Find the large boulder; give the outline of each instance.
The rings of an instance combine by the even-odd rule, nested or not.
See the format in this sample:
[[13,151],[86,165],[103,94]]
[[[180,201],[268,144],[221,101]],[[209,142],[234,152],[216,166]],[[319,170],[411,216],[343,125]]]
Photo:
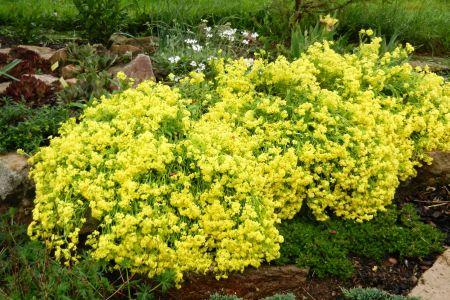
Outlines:
[[34,184],[28,177],[29,166],[26,158],[15,153],[0,154],[0,205],[7,205],[15,207],[28,207],[32,205],[32,201],[34,197]]

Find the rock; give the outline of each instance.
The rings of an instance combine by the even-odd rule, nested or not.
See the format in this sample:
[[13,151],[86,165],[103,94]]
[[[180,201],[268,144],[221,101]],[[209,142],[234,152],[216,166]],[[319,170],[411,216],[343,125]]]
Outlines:
[[56,51],[52,49],[47,47],[43,47],[27,45],[19,45],[17,48],[23,49],[34,53],[38,55],[39,56],[41,60],[49,62]]
[[134,86],[146,80],[150,79],[154,80],[155,78],[150,57],[144,54],[140,54],[128,64],[122,67],[118,67],[110,69],[110,71],[114,76],[120,71],[124,72],[129,78],[133,78],[135,81]]
[[0,83],[0,95],[3,95],[6,91],[6,90],[9,86],[12,83],[10,82],[2,82],[4,83]]
[[211,274],[201,275],[187,274],[185,284],[178,290],[172,290],[174,299],[182,299],[186,300],[195,299],[208,299],[210,295],[216,292],[223,294],[234,294],[245,299],[259,299],[266,295],[274,294],[282,290],[288,290],[298,288],[299,284],[306,281],[309,270],[299,268],[294,265],[287,265],[283,266],[262,266],[257,269],[248,267],[243,273],[231,273],[227,279],[216,280]]
[[425,272],[419,280],[419,282],[415,288],[410,292],[409,296],[419,297],[423,300],[448,300],[450,293],[450,286],[449,282],[450,274],[450,249],[447,249],[435,262],[432,267]]
[[142,50],[140,47],[138,47],[131,45],[112,45],[110,49],[111,52],[117,54],[121,54],[121,55],[125,54],[130,53],[134,55],[143,51]]
[[391,256],[388,260],[388,263],[391,265],[396,265],[398,262],[396,258],[392,257]]
[[113,34],[110,38],[110,42],[111,40],[113,45],[129,45],[134,46],[146,51],[146,52],[153,53],[155,52],[158,46],[158,39],[154,37],[151,36],[134,38],[135,37],[127,37],[123,35],[117,34]]
[[65,81],[69,86],[77,84],[78,80],[75,78],[68,78],[70,79],[66,79]]
[[56,86],[59,80],[58,78],[48,74],[31,74],[28,76],[31,76],[45,83],[46,85],[51,86]]
[[450,184],[450,151],[432,151],[427,153],[433,160],[431,165],[424,164],[418,171],[416,178],[412,181],[421,186],[427,186],[446,185]]
[[440,72],[448,72],[450,69],[448,66],[440,64],[440,63],[433,62],[427,61],[413,60],[408,63],[414,68],[418,67],[425,68],[427,65],[431,72],[439,73]]
[[63,48],[56,50],[54,53],[50,58],[50,62],[52,65],[57,62],[61,63],[62,64],[66,63],[68,59],[68,52],[66,48]]
[[72,78],[81,73],[82,72],[82,68],[73,64],[71,64],[64,66],[61,70],[61,76],[66,79],[67,78]]
[[15,153],[8,153],[6,154],[0,155],[0,203],[8,203],[15,207],[22,207],[31,205],[34,194],[34,185],[28,177],[29,166],[26,158]]
[[7,64],[10,60],[10,54],[11,48],[3,48],[5,49],[0,49],[0,64]]

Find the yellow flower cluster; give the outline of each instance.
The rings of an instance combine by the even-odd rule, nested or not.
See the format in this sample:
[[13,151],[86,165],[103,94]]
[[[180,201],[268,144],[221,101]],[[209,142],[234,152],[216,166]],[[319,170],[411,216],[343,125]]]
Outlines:
[[80,121],[70,120],[61,128],[60,137],[52,139],[50,146],[43,148],[32,158],[33,168],[31,175],[36,183],[36,202],[28,235],[45,241],[59,259],[76,261],[79,234],[88,218],[97,219],[99,226],[87,239],[91,257],[153,277],[169,269],[176,271],[178,283],[186,271],[204,273],[212,270],[221,278],[231,271],[240,271],[250,265],[257,267],[264,260],[269,261],[278,257],[280,243],[284,240],[275,227],[282,219],[291,218],[306,204],[320,221],[326,219],[330,213],[358,221],[369,220],[391,202],[399,181],[414,175],[414,169],[424,157],[424,151],[439,148],[450,149],[450,85],[437,75],[414,70],[407,64],[398,63],[411,50],[400,48],[379,57],[380,40],[375,37],[370,44],[363,44],[352,54],[341,55],[334,52],[327,42],[314,44],[299,60],[291,62],[282,57],[273,62],[257,59],[251,67],[242,59],[226,63],[222,60],[215,61],[215,77],[209,82],[203,74],[193,73],[175,88],[146,81],[137,87],[101,100],[85,111]]

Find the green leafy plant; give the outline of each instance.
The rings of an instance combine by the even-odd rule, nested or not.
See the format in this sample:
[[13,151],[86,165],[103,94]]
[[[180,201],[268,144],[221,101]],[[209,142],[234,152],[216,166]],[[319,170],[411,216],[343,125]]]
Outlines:
[[82,108],[86,105],[91,104],[94,100],[99,98],[104,95],[107,95],[111,93],[111,87],[118,84],[112,80],[111,74],[106,71],[101,72],[93,72],[83,73],[77,76],[77,82],[59,91],[56,96],[59,103],[68,104],[73,107],[78,108]]
[[70,113],[68,109],[62,106],[50,107],[45,106],[34,110],[22,102],[15,103],[5,98],[0,101],[4,103],[0,110],[0,152],[14,151],[20,148],[29,153],[33,153],[38,147],[48,143],[48,136],[52,135],[56,135],[60,124],[68,119]]
[[429,225],[422,223],[413,206],[409,204],[400,209],[392,207],[385,213],[381,213],[373,220],[362,224],[335,219],[320,223],[313,221],[310,217],[302,215],[290,221],[283,223],[280,227],[280,231],[285,240],[281,247],[281,258],[276,262],[280,264],[295,263],[303,267],[308,266],[313,268],[318,277],[333,276],[347,278],[351,276],[353,267],[348,255],[354,254],[364,257],[380,260],[389,255],[397,255],[401,257],[423,257],[434,252],[438,252],[442,250],[441,242],[444,236],[441,232]]
[[343,294],[345,299],[352,300],[421,300],[417,297],[408,297],[400,295],[393,295],[381,290],[374,288],[354,288],[349,290],[343,289]]
[[0,77],[6,77],[13,80],[18,81],[18,79],[8,74],[9,70],[10,71],[20,63],[21,63],[21,60],[19,59],[14,59],[14,60],[10,62],[6,65],[4,67],[0,68]]
[[123,23],[126,16],[126,12],[120,0],[72,0],[79,13],[79,23],[89,39],[94,41],[103,42],[107,42],[111,34],[119,30]]
[[153,284],[141,278],[135,279],[125,269],[125,275],[121,272],[109,272],[104,264],[92,261],[87,255],[82,254],[79,263],[72,267],[65,266],[52,259],[49,250],[39,242],[30,240],[26,232],[26,225],[18,223],[15,216],[16,209],[12,208],[5,213],[0,214],[0,299],[9,299],[109,299],[115,296],[130,299],[134,299],[131,294],[135,295],[137,299],[154,299],[154,292],[158,290],[164,293],[173,286],[174,278],[174,273],[169,271],[156,278]]
[[108,52],[104,49],[99,49],[89,44],[79,45],[75,43],[69,43],[67,47],[68,57],[68,62],[76,65],[80,67],[80,73],[87,73],[100,72],[106,70],[112,66],[118,59],[118,55],[112,54]]

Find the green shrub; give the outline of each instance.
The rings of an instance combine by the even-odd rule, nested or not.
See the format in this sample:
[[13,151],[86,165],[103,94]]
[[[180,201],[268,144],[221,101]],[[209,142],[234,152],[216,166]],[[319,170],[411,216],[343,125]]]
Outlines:
[[210,300],[241,300],[242,298],[235,295],[221,295],[217,293],[216,293],[212,295],[211,295],[209,299]]
[[89,39],[98,42],[107,42],[112,33],[117,32],[123,24],[126,15],[126,11],[121,5],[121,0],[72,0],[79,13],[79,23]]
[[375,288],[354,288],[346,291],[344,288],[343,292],[345,299],[352,300],[420,300],[420,298],[414,297],[407,297],[399,295],[393,295]]
[[281,247],[281,257],[276,261],[278,264],[295,263],[302,267],[312,267],[319,278],[333,276],[347,278],[351,276],[353,268],[349,255],[354,254],[363,257],[371,258],[379,261],[389,255],[397,255],[401,257],[423,257],[431,253],[441,251],[441,244],[444,234],[427,224],[422,223],[413,206],[407,204],[401,209],[392,207],[385,213],[381,213],[371,221],[362,224],[333,218],[334,219],[324,222],[315,222],[311,217],[300,216],[292,220],[284,222],[280,227],[280,232],[285,240]]
[[30,108],[23,103],[13,103],[6,100],[4,105],[0,108],[0,152],[14,151],[20,148],[29,153],[33,153],[40,146],[48,144],[48,136],[56,134],[60,124],[69,118],[69,112],[67,108],[61,107],[43,107],[35,109]]
[[261,300],[296,300],[296,299],[295,295],[291,293],[286,293],[288,294],[275,294],[275,295],[264,298]]
[[31,174],[37,185],[33,222],[29,226],[30,237],[47,241],[58,259],[77,261],[77,249],[85,244],[79,242],[79,232],[88,217],[96,218],[99,227],[86,239],[92,258],[151,277],[173,269],[179,284],[184,272],[214,272],[218,277],[277,258],[283,239],[276,226],[282,219],[291,219],[305,204],[317,220],[325,221],[331,215],[360,222],[370,219],[391,203],[399,181],[415,174],[414,167],[426,158],[424,151],[439,148],[450,149],[449,95],[450,85],[437,75],[414,71],[410,65],[401,63],[411,50],[410,44],[380,56],[381,39],[375,37],[371,43],[363,44],[351,54],[341,55],[332,50],[327,42],[314,44],[300,59],[289,63],[283,56],[272,62],[256,58],[252,65],[243,59],[228,62],[214,61],[215,77],[206,80],[204,74],[193,72],[174,87],[148,81],[137,87],[101,100],[85,110],[79,121],[70,120],[60,128],[60,136],[52,139],[49,147],[42,148],[31,160],[33,167]]

